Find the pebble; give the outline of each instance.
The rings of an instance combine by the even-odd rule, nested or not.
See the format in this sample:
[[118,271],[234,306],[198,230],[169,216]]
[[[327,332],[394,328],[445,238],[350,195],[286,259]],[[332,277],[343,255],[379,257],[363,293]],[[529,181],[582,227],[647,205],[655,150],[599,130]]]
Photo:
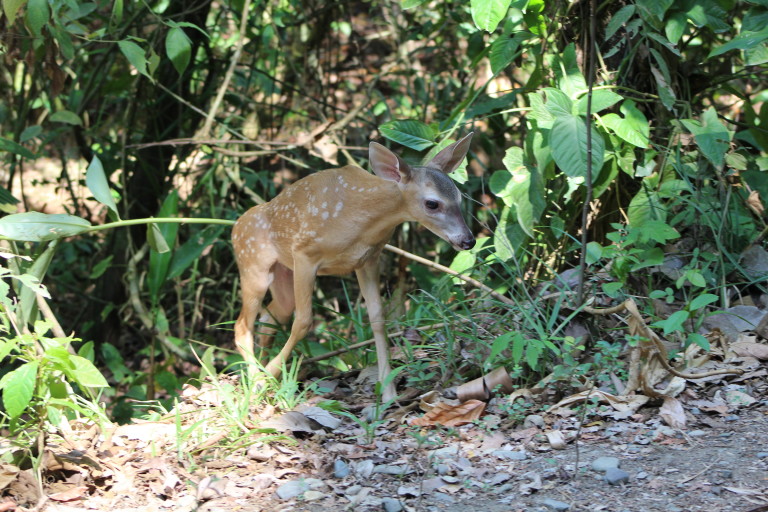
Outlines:
[[385,512],[400,512],[403,510],[403,506],[399,500],[391,498],[385,498],[381,501]]
[[592,470],[605,473],[608,469],[614,469],[619,467],[620,463],[619,459],[615,457],[599,457],[592,462]]
[[553,499],[549,498],[545,498],[539,502],[550,510],[558,512],[564,512],[570,510],[570,505],[566,503]]
[[312,501],[320,499],[326,497],[326,494],[319,491],[311,490],[307,490],[309,491],[304,492],[302,498],[303,500],[308,501]]
[[630,476],[627,472],[616,467],[617,468],[609,468],[605,473],[604,480],[610,485],[617,485],[628,482]]
[[342,479],[346,477],[350,474],[350,468],[348,464],[344,460],[340,459],[336,459],[334,462],[334,477],[338,479]]
[[706,432],[702,430],[695,430],[688,432],[688,436],[693,437],[701,437],[706,435]]
[[513,460],[519,461],[526,460],[527,456],[526,452],[518,450],[494,450],[490,454],[500,459]]
[[281,485],[277,488],[276,493],[279,498],[285,500],[296,497],[310,490],[310,485],[304,480],[294,480]]
[[762,459],[768,458],[768,452],[758,452],[756,455],[757,458]]
[[401,476],[413,472],[408,466],[394,465],[376,465],[373,469],[373,473],[375,473]]
[[437,464],[436,468],[438,475],[443,476],[443,475],[447,475],[451,472],[451,468],[447,464],[441,463]]
[[737,415],[729,415],[724,418],[724,421],[729,422],[733,422],[739,420],[739,416]]
[[457,457],[459,450],[458,446],[449,446],[432,451],[431,454],[438,459],[443,459]]

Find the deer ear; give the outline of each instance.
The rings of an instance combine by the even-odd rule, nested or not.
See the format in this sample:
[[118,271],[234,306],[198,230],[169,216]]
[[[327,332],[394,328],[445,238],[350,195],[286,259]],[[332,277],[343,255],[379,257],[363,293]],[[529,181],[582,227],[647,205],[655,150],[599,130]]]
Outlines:
[[425,167],[436,168],[447,174],[453,172],[461,163],[464,159],[469,149],[473,132],[470,132],[467,136],[448,146],[435,155]]
[[371,142],[369,148],[369,162],[374,173],[378,176],[384,179],[396,182],[406,182],[410,178],[411,172],[409,166],[398,156],[382,145],[375,142]]

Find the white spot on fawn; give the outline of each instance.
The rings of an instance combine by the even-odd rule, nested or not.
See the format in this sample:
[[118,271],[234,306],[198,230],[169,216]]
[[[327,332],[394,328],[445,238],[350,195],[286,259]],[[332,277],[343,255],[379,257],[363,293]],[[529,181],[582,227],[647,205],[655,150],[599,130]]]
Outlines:
[[325,220],[329,217],[329,212],[327,211],[323,211],[321,217],[322,215],[322,219]]
[[340,211],[343,207],[343,203],[340,201],[336,204],[335,209],[336,211]]

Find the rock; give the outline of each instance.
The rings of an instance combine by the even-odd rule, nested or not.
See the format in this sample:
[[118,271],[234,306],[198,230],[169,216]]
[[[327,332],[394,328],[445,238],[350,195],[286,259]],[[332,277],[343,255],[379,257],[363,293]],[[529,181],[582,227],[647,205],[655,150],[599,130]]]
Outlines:
[[401,465],[376,465],[373,469],[373,473],[385,474],[401,476],[412,472],[413,470],[407,466]]
[[404,509],[400,501],[396,499],[390,498],[384,498],[382,501],[382,505],[385,512],[400,512]]
[[439,476],[447,475],[451,472],[451,468],[447,464],[439,463],[441,464],[437,464],[436,469]]
[[526,416],[523,423],[523,427],[526,428],[537,427],[541,429],[545,428],[545,422],[543,417],[535,414],[530,415]]
[[338,479],[342,479],[346,477],[350,474],[350,469],[348,464],[344,460],[340,459],[336,459],[334,462],[334,477]]
[[326,497],[326,494],[322,492],[314,490],[309,490],[305,492],[304,491],[302,498],[303,500],[308,501],[314,501]]
[[768,458],[768,452],[758,452],[756,455],[757,458],[761,459]]
[[605,473],[604,480],[610,485],[617,485],[625,483],[629,481],[629,474],[623,470],[622,470],[617,467],[609,468]]
[[564,512],[570,510],[570,505],[566,503],[553,499],[549,498],[545,498],[539,502],[550,510],[558,512]]
[[706,432],[702,430],[695,430],[688,432],[688,436],[693,437],[701,437],[706,435]]
[[521,461],[527,459],[527,455],[526,452],[517,450],[494,450],[490,454],[500,459]]
[[615,457],[599,457],[592,462],[592,468],[594,471],[606,473],[605,472],[610,469],[614,469],[619,467],[620,463],[619,459]]
[[432,451],[431,453],[435,458],[440,459],[453,458],[457,456],[459,452],[458,446],[449,446]]
[[276,491],[277,496],[281,499],[284,500],[290,499],[298,496],[310,490],[310,486],[305,480],[301,479],[288,482],[279,486]]

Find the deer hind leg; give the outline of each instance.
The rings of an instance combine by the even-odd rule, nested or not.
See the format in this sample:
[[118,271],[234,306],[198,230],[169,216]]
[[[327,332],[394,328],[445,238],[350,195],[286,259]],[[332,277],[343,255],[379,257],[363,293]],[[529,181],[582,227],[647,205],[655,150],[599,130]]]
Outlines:
[[295,302],[293,286],[293,272],[287,267],[277,262],[273,268],[273,281],[269,288],[272,296],[272,300],[259,320],[261,324],[258,343],[261,349],[260,360],[263,365],[267,365],[267,349],[271,346],[277,329],[269,324],[286,325],[290,319],[295,309]]
[[312,326],[312,298],[318,265],[310,259],[301,254],[294,254],[293,289],[293,295],[295,303],[295,317],[291,329],[290,335],[284,346],[276,357],[270,361],[266,367],[266,371],[276,377],[281,374],[283,365],[287,362],[289,356],[295,345],[305,336]]

